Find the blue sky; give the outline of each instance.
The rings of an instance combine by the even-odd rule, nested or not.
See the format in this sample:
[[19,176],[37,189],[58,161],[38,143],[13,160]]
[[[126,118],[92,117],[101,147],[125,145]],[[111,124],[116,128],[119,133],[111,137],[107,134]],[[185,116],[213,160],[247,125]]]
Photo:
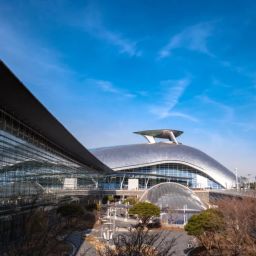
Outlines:
[[145,129],[168,128],[179,129],[185,132],[179,140],[183,143],[201,149],[218,160],[232,170],[236,167],[241,175],[256,174],[255,160],[256,142],[256,1],[183,1],[179,0],[157,1],[67,1],[63,0],[49,1],[2,1],[0,3],[0,57],[25,84],[40,101],[88,148],[121,144],[140,143],[145,140],[131,132]]

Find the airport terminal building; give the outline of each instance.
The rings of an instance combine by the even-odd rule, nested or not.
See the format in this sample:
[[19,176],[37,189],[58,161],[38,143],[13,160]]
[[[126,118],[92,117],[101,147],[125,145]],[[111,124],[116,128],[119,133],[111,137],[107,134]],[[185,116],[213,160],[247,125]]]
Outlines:
[[[201,189],[212,188],[219,189],[231,188],[235,186],[235,175],[221,164],[206,154],[194,148],[180,144],[176,139],[183,133],[180,131],[167,129],[136,132],[147,139],[149,143],[100,148],[89,151],[42,105],[7,67],[4,63],[0,61],[0,85],[1,89],[0,98],[0,196],[3,208],[7,204],[24,204],[32,196],[43,196],[57,190],[95,189],[101,188],[105,190],[130,189],[134,190],[141,189],[146,189],[163,182],[175,182],[190,188]],[[158,142],[154,139],[163,139],[164,141]]]
[[[92,150],[87,149],[50,113],[9,69],[4,63],[0,61],[0,203],[0,255],[5,249],[5,244],[18,241],[22,236],[26,217],[35,209],[41,209],[54,212],[57,206],[73,202],[79,202],[87,204],[91,202],[100,202],[104,195],[115,195],[119,198],[129,196],[139,197],[141,201],[149,201],[159,206],[162,212],[163,222],[173,224],[185,224],[190,216],[207,208],[209,204],[199,198],[198,192],[191,189],[227,189],[235,187],[236,179],[234,174],[211,157],[199,150],[179,143],[177,139],[182,133],[181,131],[166,129],[135,132],[147,139],[147,143],[100,148]],[[172,208],[172,216],[168,213]],[[156,139],[164,140],[157,143]]]
[[[193,189],[228,189],[235,187],[236,179],[233,173],[218,162],[200,150],[182,144],[177,141],[177,137],[184,133],[181,131],[165,129],[159,130],[152,130],[136,132],[135,133],[143,136],[147,139],[148,143],[99,148],[91,151],[95,156],[116,172],[107,176],[102,185],[105,189],[109,188],[116,189],[127,189],[130,181],[136,182],[138,179],[138,184],[131,185],[138,189],[145,189],[162,182],[176,182]],[[156,138],[166,140],[164,141],[156,142]]]

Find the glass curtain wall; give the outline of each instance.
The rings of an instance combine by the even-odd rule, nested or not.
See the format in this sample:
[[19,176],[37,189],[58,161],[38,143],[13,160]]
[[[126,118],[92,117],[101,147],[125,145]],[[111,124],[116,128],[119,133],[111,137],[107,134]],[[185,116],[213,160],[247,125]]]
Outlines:
[[182,184],[191,188],[198,188],[196,189],[205,188],[201,183],[200,185],[199,177],[202,177],[206,179],[206,187],[213,189],[218,189],[222,188],[222,186],[200,171],[187,165],[174,163],[166,163],[157,165],[128,169],[116,172],[115,174],[106,178],[106,182],[102,186],[107,189],[121,188],[119,184],[122,184],[122,188],[127,188],[128,180],[130,178],[139,178],[139,188],[143,189],[151,187],[162,182],[176,182]]
[[92,186],[93,182],[90,176],[93,172],[89,168],[83,167],[73,161],[65,155],[65,153],[51,143],[37,132],[33,130],[0,108],[0,196],[2,204],[8,203],[19,200],[26,200],[25,197],[37,196],[43,193],[48,189],[53,191],[57,189],[62,189],[65,178],[77,178],[77,187],[82,186]]

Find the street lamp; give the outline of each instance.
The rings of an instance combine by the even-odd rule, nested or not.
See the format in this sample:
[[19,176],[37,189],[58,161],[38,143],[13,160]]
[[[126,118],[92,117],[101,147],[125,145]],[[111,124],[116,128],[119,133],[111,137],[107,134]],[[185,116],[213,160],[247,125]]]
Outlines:
[[184,226],[187,222],[186,214],[187,206],[185,203],[183,210],[184,210],[184,217],[183,215],[184,219]]
[[127,222],[128,220],[128,201],[125,205],[125,217],[124,221]]
[[239,190],[238,185],[238,175],[237,168],[235,168],[236,184],[236,186],[237,192]]
[[113,224],[110,222],[109,223],[105,223],[105,225],[107,225],[104,231],[103,232],[103,237],[105,241],[106,239],[108,245],[110,243],[108,242],[112,239],[114,231],[109,227]]
[[247,188],[250,189],[250,178],[251,174],[247,174],[248,178],[247,179]]

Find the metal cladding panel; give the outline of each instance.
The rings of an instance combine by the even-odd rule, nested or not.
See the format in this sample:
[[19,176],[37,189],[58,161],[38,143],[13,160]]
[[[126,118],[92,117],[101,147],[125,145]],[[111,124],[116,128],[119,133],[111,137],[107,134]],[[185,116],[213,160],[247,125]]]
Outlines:
[[211,157],[201,151],[191,147],[180,144],[176,144],[159,142],[160,143],[148,144],[137,144],[95,149],[91,151],[98,158],[107,165],[114,170],[118,170],[127,169],[162,163],[180,163],[188,165],[204,173],[220,184],[224,187],[232,187],[235,183],[235,176],[233,173]]
[[93,155],[79,142],[74,137],[31,93],[15,76],[5,65],[0,59],[0,107],[42,136],[50,143],[64,152],[70,158],[82,165],[88,166],[100,172],[111,172],[113,171],[100,161]]

